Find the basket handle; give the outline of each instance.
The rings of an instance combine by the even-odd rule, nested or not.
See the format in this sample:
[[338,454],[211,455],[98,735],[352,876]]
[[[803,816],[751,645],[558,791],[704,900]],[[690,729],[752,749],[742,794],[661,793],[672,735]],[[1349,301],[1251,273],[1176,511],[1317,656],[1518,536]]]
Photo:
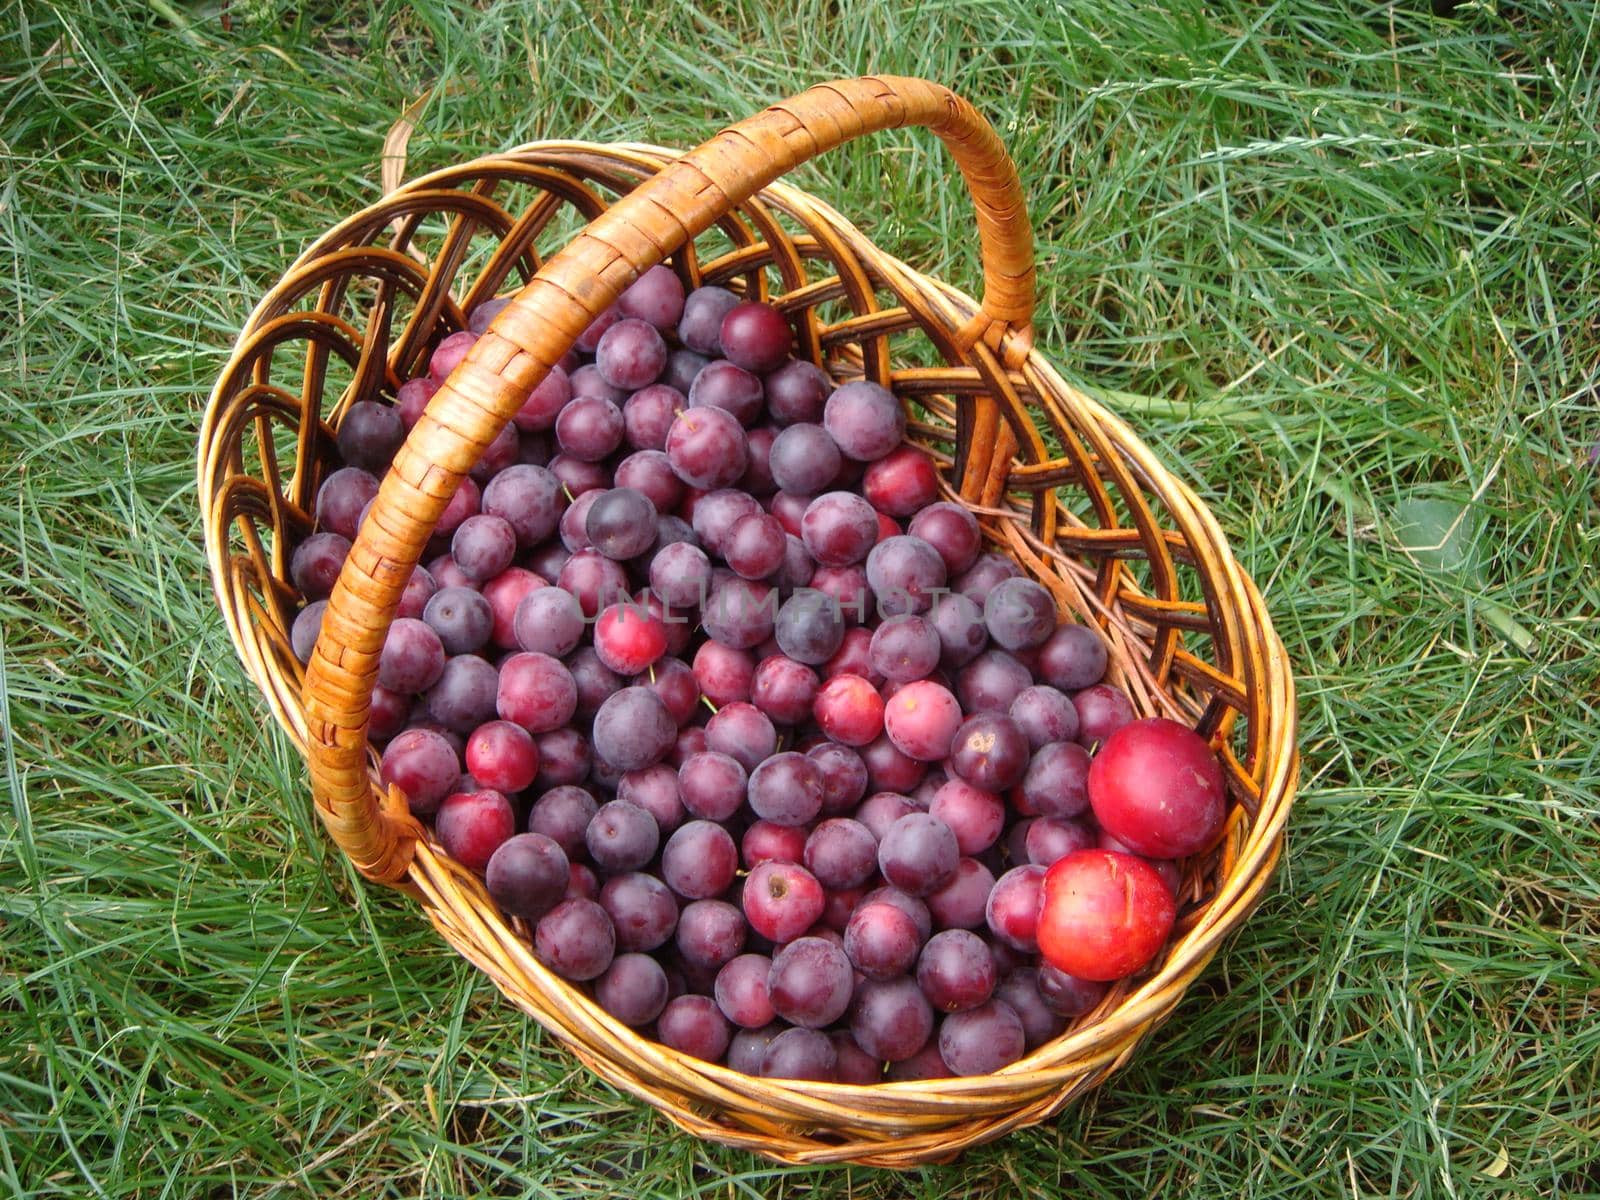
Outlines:
[[[446,504],[489,443],[596,316],[612,304],[629,283],[767,184],[806,160],[864,134],[911,124],[928,127],[944,141],[964,176],[976,206],[984,276],[983,305],[956,338],[963,349],[982,341],[1010,365],[1017,365],[1031,346],[1035,279],[1031,231],[1017,171],[993,129],[971,105],[942,86],[918,79],[883,76],[821,84],[728,128],[668,165],[611,206],[542,267],[503,310],[436,394],[393,461],[329,600],[304,685],[310,771],[316,810],[338,844],[366,878],[391,884],[404,878],[420,829],[395,788],[379,803],[367,769],[367,726],[379,655],[400,596]],[[994,412],[977,418],[994,425]]]

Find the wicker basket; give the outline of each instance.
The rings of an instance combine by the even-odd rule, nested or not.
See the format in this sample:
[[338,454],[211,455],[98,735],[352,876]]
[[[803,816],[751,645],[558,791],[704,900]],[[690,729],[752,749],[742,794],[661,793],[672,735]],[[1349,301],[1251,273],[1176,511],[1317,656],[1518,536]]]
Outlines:
[[[897,1167],[941,1159],[1053,1114],[1115,1070],[1166,1015],[1262,892],[1276,863],[1297,772],[1293,680],[1262,603],[1203,504],[1114,416],[1063,381],[1032,347],[1033,245],[1015,169],[986,120],[948,90],[916,79],[868,78],[819,86],[728,129],[688,155],[637,145],[542,142],[421,177],[338,225],[300,257],[253,311],[209,401],[198,454],[208,560],[231,637],[277,718],[308,756],[318,815],[364,876],[411,893],[444,937],[605,1080],[650,1102],[691,1133],[791,1162],[849,1161]],[[754,1079],[677,1053],[626,1028],[536,962],[521,924],[504,919],[475,876],[453,863],[378,778],[365,730],[378,653],[403,587],[452,491],[532,387],[637,274],[668,257],[686,284],[719,283],[772,301],[795,320],[800,349],[839,380],[865,377],[890,386],[912,407],[911,434],[944,465],[948,491],[978,514],[986,538],[1050,588],[1064,610],[1105,630],[1115,677],[1143,714],[1179,718],[1210,736],[1226,768],[1232,800],[1224,839],[1210,855],[1186,863],[1175,941],[1149,973],[1121,984],[1062,1037],[994,1076],[866,1087]],[[986,290],[982,305],[883,252],[823,202],[774,180],[796,164],[859,135],[911,123],[932,128],[955,157],[975,200]],[[433,400],[395,459],[334,592],[310,666],[302,673],[286,637],[298,601],[286,572],[289,548],[309,531],[313,495],[334,458],[333,431],[350,403],[393,391],[424,364],[429,345],[512,279],[524,286]]]

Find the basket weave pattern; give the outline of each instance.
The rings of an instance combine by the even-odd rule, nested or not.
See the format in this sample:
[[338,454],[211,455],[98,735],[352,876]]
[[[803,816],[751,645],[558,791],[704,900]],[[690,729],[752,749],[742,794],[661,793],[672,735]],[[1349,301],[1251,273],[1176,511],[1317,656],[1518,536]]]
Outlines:
[[[724,132],[688,157],[650,146],[543,142],[434,173],[408,184],[334,228],[302,255],[253,312],[213,393],[200,439],[199,482],[212,578],[236,649],[278,720],[309,757],[318,815],[364,875],[412,893],[442,935],[603,1078],[655,1105],[691,1133],[793,1162],[851,1161],[896,1167],[934,1160],[1051,1115],[1113,1071],[1166,1015],[1261,894],[1277,861],[1297,770],[1292,676],[1256,588],[1235,562],[1206,507],[1114,416],[1069,385],[1032,348],[1032,247],[1015,172],[986,122],[947,90],[917,80],[865,79],[818,87]],[[1225,836],[1214,852],[1186,864],[1175,942],[1148,974],[1121,984],[1064,1035],[993,1077],[867,1087],[755,1079],[681,1055],[626,1028],[536,962],[523,923],[503,918],[476,876],[454,864],[378,779],[365,728],[378,653],[404,584],[453,489],[536,382],[636,274],[667,257],[689,286],[716,283],[774,303],[795,320],[798,348],[840,382],[863,377],[891,387],[911,408],[911,435],[944,466],[947,491],[978,514],[986,539],[1051,589],[1063,610],[1105,631],[1113,674],[1142,715],[1170,715],[1210,735],[1226,770],[1231,800]],[[861,133],[913,123],[932,127],[955,155],[976,201],[986,284],[982,305],[886,254],[820,200],[774,179],[801,160]],[[519,284],[523,288],[433,400],[394,462],[336,588],[310,668],[302,672],[286,636],[299,600],[287,578],[291,547],[309,532],[316,488],[336,463],[333,432],[350,403],[393,394],[476,304]]]

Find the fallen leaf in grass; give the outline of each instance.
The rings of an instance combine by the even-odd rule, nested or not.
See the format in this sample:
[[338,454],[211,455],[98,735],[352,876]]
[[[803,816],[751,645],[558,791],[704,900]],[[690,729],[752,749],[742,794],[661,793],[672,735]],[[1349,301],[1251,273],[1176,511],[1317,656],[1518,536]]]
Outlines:
[[[1468,502],[1415,496],[1401,500],[1394,506],[1390,527],[1392,537],[1429,577],[1442,584],[1453,584],[1480,596],[1486,591],[1482,568],[1480,532],[1477,510]],[[1476,609],[1486,622],[1524,654],[1532,652],[1536,638],[1501,606],[1491,600],[1477,599]]]
[[1497,1152],[1491,1163],[1482,1169],[1481,1174],[1490,1178],[1498,1179],[1504,1176],[1509,1167],[1509,1157],[1506,1147],[1502,1144],[1497,1147]]
[[1409,498],[1395,505],[1392,528],[1401,548],[1429,573],[1454,577],[1463,582],[1477,582],[1479,578],[1479,561],[1475,511],[1463,503],[1443,499]]

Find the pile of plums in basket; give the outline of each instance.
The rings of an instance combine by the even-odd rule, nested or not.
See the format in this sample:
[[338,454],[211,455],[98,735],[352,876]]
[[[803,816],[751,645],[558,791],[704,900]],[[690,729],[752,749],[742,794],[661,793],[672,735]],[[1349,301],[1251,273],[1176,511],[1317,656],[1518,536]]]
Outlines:
[[[383,769],[454,860],[477,873],[550,970],[587,987],[607,1013],[682,1052],[763,1076],[859,1083],[989,1073],[1017,1060],[1102,1002],[1108,983],[1145,969],[1171,936],[1182,860],[1217,843],[1225,814],[1223,771],[1204,738],[1170,719],[1137,720],[1126,693],[1103,682],[1108,646],[1098,631],[1062,618],[1057,595],[984,546],[972,513],[941,499],[935,461],[905,440],[906,416],[895,395],[872,381],[834,382],[794,351],[794,330],[780,309],[709,286],[686,292],[669,268],[644,273],[533,392],[455,494],[404,593],[381,655],[369,726]],[[331,588],[385,468],[435,390],[507,301],[494,299],[432,351],[429,373],[403,384],[394,402],[354,403],[337,427],[341,466],[319,488],[313,532],[293,552],[291,577],[308,602],[292,628],[295,653],[309,658]]]

